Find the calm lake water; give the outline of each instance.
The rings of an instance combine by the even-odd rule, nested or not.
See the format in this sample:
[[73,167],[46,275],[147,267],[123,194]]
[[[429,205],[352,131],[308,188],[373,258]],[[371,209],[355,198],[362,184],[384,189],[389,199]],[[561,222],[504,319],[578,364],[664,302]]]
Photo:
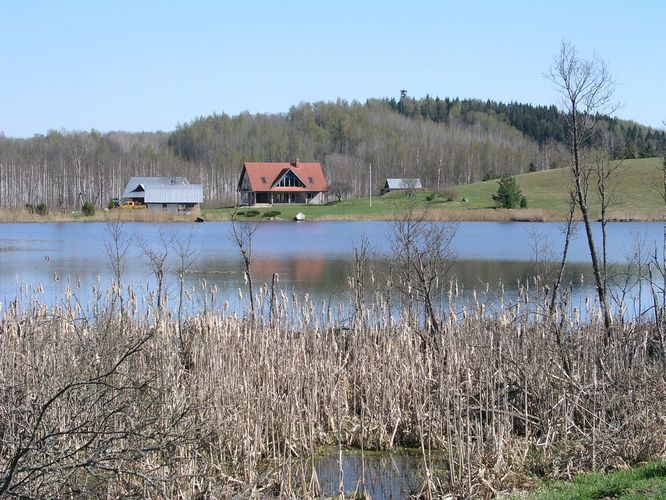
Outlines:
[[[347,277],[351,271],[353,247],[365,236],[370,240],[374,250],[373,267],[378,275],[386,268],[391,251],[391,222],[285,222],[264,224],[255,235],[253,275],[258,284],[270,282],[273,273],[278,273],[281,287],[322,300],[342,300],[347,289]],[[68,285],[80,284],[80,290],[90,289],[98,280],[103,285],[110,283],[112,274],[105,246],[111,240],[108,226],[104,223],[0,224],[0,301],[6,303],[21,293],[22,284],[44,287],[43,300],[61,294]],[[452,273],[465,290],[483,289],[488,282],[492,288],[502,283],[506,290],[515,289],[518,281],[524,281],[534,274],[536,253],[556,261],[562,252],[562,223],[465,222],[458,224],[454,241],[457,262]],[[126,280],[145,290],[153,287],[147,259],[141,249],[145,244],[158,249],[164,240],[184,243],[191,241],[192,257],[186,280],[189,287],[196,286],[203,280],[219,289],[221,295],[230,297],[232,302],[244,285],[240,253],[229,238],[230,223],[210,222],[203,224],[167,223],[130,223],[123,225],[124,239],[130,245],[126,261]],[[656,248],[660,251],[664,226],[659,223],[613,223],[608,225],[609,241],[609,261],[622,266],[634,253],[637,242],[641,242],[645,260]],[[592,290],[587,243],[581,228],[570,250],[568,277],[581,294]],[[169,245],[168,263],[171,270],[170,288],[175,286],[176,251]]]

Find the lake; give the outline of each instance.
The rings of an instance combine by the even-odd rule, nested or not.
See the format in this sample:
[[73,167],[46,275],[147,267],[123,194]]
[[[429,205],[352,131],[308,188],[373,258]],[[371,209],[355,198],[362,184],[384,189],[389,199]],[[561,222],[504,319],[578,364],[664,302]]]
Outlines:
[[[337,222],[270,222],[260,227],[253,241],[254,261],[252,271],[257,284],[269,283],[274,273],[278,273],[281,288],[320,300],[346,300],[347,276],[351,273],[353,248],[364,237],[369,238],[374,251],[371,267],[377,276],[387,269],[391,252],[391,223],[375,221],[361,222]],[[112,240],[106,223],[25,223],[0,225],[0,301],[7,303],[23,293],[25,283],[42,289],[41,300],[48,302],[63,293],[67,286],[77,286],[82,299],[86,300],[86,291],[99,281],[102,286],[111,283],[112,272],[105,245]],[[464,222],[457,225],[453,246],[457,259],[452,274],[464,290],[484,289],[487,282],[492,290],[502,284],[505,290],[515,290],[518,282],[525,282],[534,272],[537,260],[558,261],[563,247],[562,223]],[[186,278],[187,287],[197,287],[203,280],[232,302],[237,301],[239,287],[244,290],[243,269],[239,251],[229,238],[230,222],[209,222],[202,224],[170,223],[128,223],[123,226],[123,241],[128,243],[125,280],[144,290],[150,290],[154,285],[143,247],[166,248],[171,292],[174,288],[177,257],[174,242],[182,244],[189,242],[192,253]],[[639,241],[645,261],[656,248],[660,254],[663,231],[662,223],[612,223],[608,225],[609,243],[609,262],[621,267],[634,253]],[[581,227],[570,250],[567,280],[572,283],[580,297],[593,293],[587,243]],[[601,229],[596,225],[595,229],[598,237]]]

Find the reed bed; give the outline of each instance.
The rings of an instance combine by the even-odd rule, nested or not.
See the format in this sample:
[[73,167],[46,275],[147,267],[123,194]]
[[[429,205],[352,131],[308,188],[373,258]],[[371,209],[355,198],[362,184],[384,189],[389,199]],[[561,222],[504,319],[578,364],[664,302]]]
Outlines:
[[396,303],[388,284],[360,295],[351,289],[349,305],[334,306],[266,287],[257,292],[258,319],[229,311],[210,287],[186,291],[184,300],[197,302],[199,313],[180,319],[166,306],[158,309],[155,297],[142,298],[132,290],[96,290],[96,300],[82,306],[71,291],[56,306],[45,306],[36,298],[22,298],[3,306],[0,333],[0,494],[31,497],[70,496],[219,498],[224,497],[316,497],[321,495],[313,460],[321,446],[381,450],[405,447],[420,448],[426,472],[421,490],[413,492],[424,499],[446,495],[491,497],[539,478],[562,478],[584,470],[619,468],[664,455],[666,444],[666,358],[652,323],[624,322],[616,324],[611,345],[605,343],[606,333],[592,304],[583,323],[576,311],[566,309],[549,315],[545,301],[525,291],[513,302],[475,300],[458,305],[455,282],[450,284],[448,306],[437,332],[425,330],[413,304]]
[[52,208],[47,215],[39,215],[23,208],[0,208],[0,223],[67,222],[107,222],[111,219],[126,222],[192,222],[200,213],[195,211],[188,213],[177,213],[153,211],[142,209],[121,209],[117,208],[110,210],[103,208],[97,208],[95,215],[85,216],[79,211],[60,211]]

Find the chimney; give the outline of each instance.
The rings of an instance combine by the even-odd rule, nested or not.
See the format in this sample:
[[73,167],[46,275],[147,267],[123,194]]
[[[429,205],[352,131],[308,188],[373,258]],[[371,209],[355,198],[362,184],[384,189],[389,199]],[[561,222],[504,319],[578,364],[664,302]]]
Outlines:
[[294,162],[292,164],[296,169],[299,165],[299,160],[297,157]]

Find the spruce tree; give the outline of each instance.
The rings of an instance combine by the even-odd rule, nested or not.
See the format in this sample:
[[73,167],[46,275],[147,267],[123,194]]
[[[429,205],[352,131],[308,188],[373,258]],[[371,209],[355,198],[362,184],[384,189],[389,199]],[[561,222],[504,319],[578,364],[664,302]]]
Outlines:
[[514,178],[510,176],[502,176],[498,182],[498,190],[496,194],[492,196],[493,200],[497,203],[498,207],[503,208],[516,208],[520,204],[523,197],[519,186]]

